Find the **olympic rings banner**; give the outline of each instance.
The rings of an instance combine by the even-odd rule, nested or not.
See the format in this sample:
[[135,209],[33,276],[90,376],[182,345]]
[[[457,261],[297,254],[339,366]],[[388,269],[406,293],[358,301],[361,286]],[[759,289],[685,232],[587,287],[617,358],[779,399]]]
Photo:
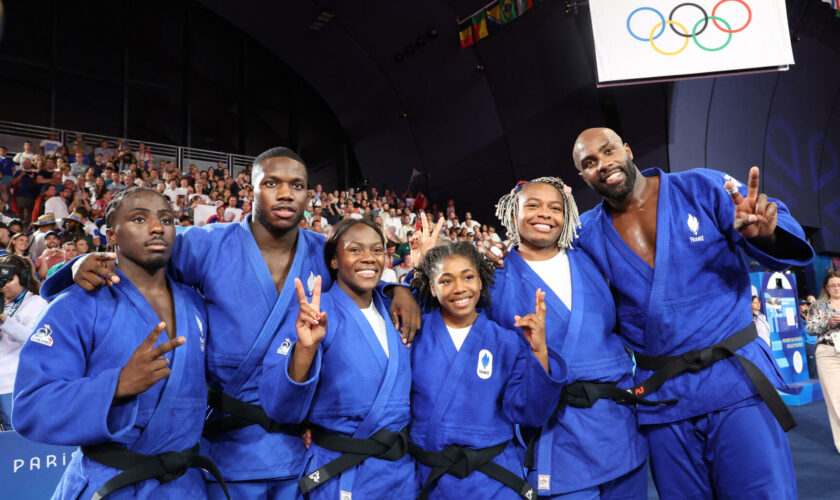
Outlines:
[[691,2],[676,0],[589,0],[594,39],[599,84],[629,83],[633,81],[659,79],[673,79],[702,75],[775,69],[784,70],[794,62],[784,0],[695,0]]

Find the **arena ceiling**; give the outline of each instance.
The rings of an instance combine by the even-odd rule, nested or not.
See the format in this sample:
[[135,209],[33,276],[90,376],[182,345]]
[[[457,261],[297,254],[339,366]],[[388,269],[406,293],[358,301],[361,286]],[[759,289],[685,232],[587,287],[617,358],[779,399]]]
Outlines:
[[[438,201],[453,195],[489,218],[493,201],[517,180],[542,175],[559,175],[569,182],[584,209],[595,204],[596,198],[577,177],[570,159],[571,146],[580,129],[604,124],[617,128],[634,148],[639,166],[657,166],[670,171],[669,130],[673,85],[652,84],[606,89],[596,89],[589,20],[585,7],[580,14],[566,13],[567,1],[546,0],[493,35],[464,50],[459,49],[456,18],[464,18],[486,4],[487,0],[343,1],[232,2],[220,0],[198,0],[202,4],[264,45],[304,78],[333,110],[352,144],[363,172],[372,184],[404,189],[415,169],[425,175],[420,185]],[[788,0],[788,15],[794,32],[803,29],[832,49],[836,61],[840,30],[831,31],[832,16],[817,0]]]

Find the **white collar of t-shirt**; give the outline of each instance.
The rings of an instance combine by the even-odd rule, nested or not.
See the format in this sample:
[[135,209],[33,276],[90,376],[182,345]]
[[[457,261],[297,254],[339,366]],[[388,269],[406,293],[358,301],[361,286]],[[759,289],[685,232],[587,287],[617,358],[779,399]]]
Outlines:
[[389,353],[387,337],[387,330],[384,318],[382,316],[376,308],[373,300],[368,308],[361,309],[361,311],[371,326],[387,357],[389,357]]
[[464,328],[455,328],[445,325],[448,331],[457,351],[459,351],[463,344],[470,330],[472,325],[468,326]]
[[565,304],[567,308],[571,309],[572,297],[572,290],[569,261],[566,250],[561,250],[558,254],[550,259],[543,261],[525,261],[531,268],[549,287],[561,300]]

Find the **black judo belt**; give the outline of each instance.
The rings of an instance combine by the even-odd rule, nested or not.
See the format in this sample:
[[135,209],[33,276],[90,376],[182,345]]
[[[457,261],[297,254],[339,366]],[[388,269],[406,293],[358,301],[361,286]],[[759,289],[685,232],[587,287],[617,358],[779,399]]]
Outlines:
[[147,455],[134,452],[121,447],[114,443],[108,442],[95,445],[81,447],[83,454],[90,459],[103,465],[124,471],[108,481],[95,492],[91,500],[99,500],[122,488],[151,479],[156,479],[162,484],[172,481],[182,476],[191,468],[203,468],[213,475],[223,489],[228,500],[231,500],[228,490],[219,470],[213,462],[208,458],[198,454],[198,445],[179,452],[169,452],[153,455]]
[[[633,393],[632,389],[622,389],[617,387],[617,382],[576,381],[564,386],[556,412],[565,405],[577,408],[591,408],[599,399],[610,399],[617,403],[630,405],[639,404],[646,406],[657,406],[668,405],[677,403],[678,399],[672,399],[657,401],[644,399]],[[530,437],[526,445],[525,467],[530,469],[534,468],[534,461],[535,445],[541,434],[541,429],[537,429]]]
[[305,494],[329,480],[338,476],[343,472],[360,464],[371,457],[389,461],[396,461],[404,457],[408,452],[408,443],[409,437],[408,426],[397,432],[382,429],[367,439],[351,438],[329,433],[321,428],[313,426],[311,430],[312,441],[319,446],[332,451],[341,452],[342,455],[313,472],[303,476],[298,482],[301,493]]
[[738,361],[760,396],[784,430],[788,431],[796,425],[796,421],[771,383],[760,369],[749,360],[734,351],[752,342],[757,336],[755,324],[751,322],[747,327],[711,347],[689,351],[678,356],[651,356],[635,352],[637,366],[643,369],[656,371],[647,379],[633,388],[633,393],[638,396],[644,396],[658,390],[667,380],[686,372],[696,373],[721,360],[733,357]]
[[297,433],[298,426],[280,424],[270,418],[262,407],[244,402],[228,395],[212,387],[208,387],[208,406],[228,414],[228,416],[205,421],[203,435],[207,436],[219,434],[257,424],[270,434],[283,431],[291,433]]
[[494,446],[480,449],[471,449],[455,445],[450,446],[439,452],[430,452],[412,443],[409,444],[410,452],[419,463],[432,468],[417,500],[428,500],[429,491],[443,475],[448,474],[460,479],[466,478],[475,471],[479,471],[518,493],[520,497],[526,500],[536,500],[537,492],[528,482],[514,473],[491,460],[504,451],[508,444],[504,442]]

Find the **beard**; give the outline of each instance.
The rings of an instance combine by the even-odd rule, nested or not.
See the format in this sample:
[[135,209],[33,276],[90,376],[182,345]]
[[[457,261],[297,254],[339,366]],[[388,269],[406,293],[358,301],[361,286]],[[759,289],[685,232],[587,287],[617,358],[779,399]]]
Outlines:
[[304,216],[303,212],[301,211],[291,227],[286,228],[282,227],[278,227],[272,224],[267,212],[257,203],[254,203],[252,207],[253,217],[260,224],[268,230],[273,236],[278,237],[285,235],[289,231],[298,227],[299,222]]
[[632,191],[635,185],[637,174],[637,168],[631,159],[628,157],[625,163],[620,167],[625,176],[624,180],[620,185],[610,186],[598,183],[593,186],[594,190],[606,199],[617,200],[621,200],[627,197]]

